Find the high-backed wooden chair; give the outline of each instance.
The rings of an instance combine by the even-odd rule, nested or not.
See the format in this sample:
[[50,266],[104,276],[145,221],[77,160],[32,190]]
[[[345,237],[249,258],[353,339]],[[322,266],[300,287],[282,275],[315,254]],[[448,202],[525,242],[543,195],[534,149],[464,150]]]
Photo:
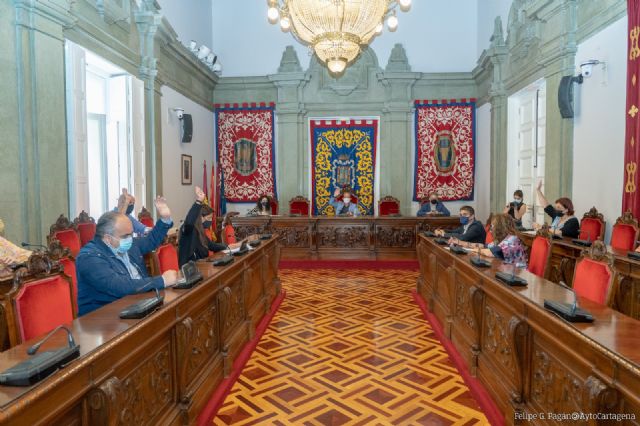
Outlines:
[[597,211],[596,207],[592,207],[588,212],[584,214],[580,224],[580,230],[579,239],[593,241],[598,239],[602,240],[604,238],[605,228],[605,223],[603,215]]
[[10,345],[14,346],[28,340],[47,333],[59,325],[70,323],[75,317],[77,306],[73,292],[73,287],[70,279],[62,273],[60,265],[55,261],[51,260],[46,253],[36,251],[29,259],[26,267],[17,271],[13,288],[9,293],[0,296],[0,302],[5,312]]
[[613,285],[615,278],[615,272],[613,268],[613,259],[611,255],[607,253],[607,249],[605,245],[602,241],[595,241],[592,246],[582,252],[581,256],[576,263],[573,281],[573,288],[577,295],[598,303],[605,305],[611,305],[613,297]]
[[268,197],[270,198],[271,214],[273,215],[277,215],[279,211],[279,204],[278,200],[272,197]]
[[153,218],[150,211],[148,210],[143,206],[142,209],[138,215],[138,220],[143,224],[148,227],[153,227],[154,223]]
[[378,210],[380,216],[392,216],[400,214],[400,203],[398,199],[394,197],[390,196],[384,196],[378,203]]
[[78,231],[80,239],[81,246],[83,246],[94,238],[96,229],[96,223],[94,219],[86,212],[82,210],[78,217],[74,219],[74,223]]
[[547,227],[544,227],[537,232],[532,244],[529,256],[528,271],[542,278],[548,278],[548,268],[551,258],[552,240]]
[[310,201],[306,198],[302,196],[296,196],[289,201],[289,206],[290,214],[293,215],[309,216],[310,212]]
[[168,243],[160,246],[155,252],[154,258],[157,266],[156,270],[158,274],[162,274],[168,270],[179,270],[178,254],[174,245]]
[[616,220],[616,222],[612,228],[612,232],[610,244],[612,248],[620,250],[630,251],[634,250],[640,229],[637,220],[629,210]]
[[50,228],[50,233],[48,239],[48,244],[54,239],[59,240],[63,247],[69,248],[71,254],[75,259],[81,247],[81,241],[75,224],[68,219],[62,213],[54,224]]

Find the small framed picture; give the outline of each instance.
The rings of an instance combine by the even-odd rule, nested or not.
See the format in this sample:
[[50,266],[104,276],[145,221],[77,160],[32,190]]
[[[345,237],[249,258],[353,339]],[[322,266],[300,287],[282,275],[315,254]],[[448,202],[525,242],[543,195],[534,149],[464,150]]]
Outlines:
[[188,155],[182,154],[181,159],[181,165],[182,185],[192,185],[192,156]]

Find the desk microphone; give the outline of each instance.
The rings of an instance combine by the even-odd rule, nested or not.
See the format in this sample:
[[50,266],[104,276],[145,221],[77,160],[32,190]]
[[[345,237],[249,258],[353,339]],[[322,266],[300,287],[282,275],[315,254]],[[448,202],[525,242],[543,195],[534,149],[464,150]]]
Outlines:
[[527,281],[523,278],[515,275],[517,266],[515,260],[514,260],[512,269],[511,273],[499,272],[495,273],[495,277],[509,286],[527,286]]
[[483,268],[490,267],[491,263],[486,260],[485,260],[480,257],[481,248],[482,247],[478,246],[476,254],[476,256],[471,258],[471,262],[474,266]]
[[48,249],[49,248],[41,244],[33,244],[25,242],[21,242],[21,246],[23,247],[40,248],[44,249],[46,252]]
[[71,330],[67,326],[61,325],[54,329],[46,336],[41,340],[32,346],[27,349],[27,354],[32,355],[36,354],[42,344],[46,342],[52,335],[61,329],[63,329],[67,332],[68,344],[69,348],[73,348],[77,346],[73,337]]
[[573,296],[573,302],[571,305],[571,315],[575,315],[576,312],[578,308],[578,304],[577,295],[574,289],[570,287],[563,281],[559,281],[559,284],[566,288],[566,289],[570,291]]
[[577,297],[575,290],[567,286],[564,282],[560,281],[560,284],[571,292],[573,296],[573,303],[565,303],[544,299],[544,307],[560,316],[562,318],[570,322],[594,322],[593,316],[590,313],[579,308]]

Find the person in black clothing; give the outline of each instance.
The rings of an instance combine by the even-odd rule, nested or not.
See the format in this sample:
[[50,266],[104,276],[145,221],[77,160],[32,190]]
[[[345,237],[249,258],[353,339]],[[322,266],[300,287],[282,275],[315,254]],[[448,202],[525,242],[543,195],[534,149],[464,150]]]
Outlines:
[[179,265],[180,267],[191,260],[197,260],[207,258],[210,250],[215,252],[223,250],[227,247],[223,244],[215,243],[208,238],[204,229],[212,226],[212,217],[213,211],[209,206],[202,204],[204,200],[205,196],[201,188],[197,187],[195,189],[196,196],[196,200],[189,211],[180,230],[179,247]]
[[460,220],[461,226],[454,230],[447,232],[443,230],[436,230],[435,234],[439,236],[449,237],[449,244],[457,244],[459,240],[472,243],[485,244],[486,234],[485,228],[482,223],[475,218],[475,212],[472,206],[464,206],[460,208]]
[[[572,238],[578,238],[580,233],[580,225],[579,221],[574,215],[574,209],[572,201],[567,197],[558,198],[555,202],[555,209],[548,201],[541,190],[542,186],[542,181],[540,181],[537,187],[537,194],[541,205],[545,206],[544,211],[551,217],[552,221],[550,227],[550,231],[555,235]],[[537,230],[543,226],[534,222],[533,228]]]
[[526,204],[523,201],[523,191],[519,189],[514,192],[513,197],[513,201],[506,205],[503,211],[504,214],[508,214],[514,219],[516,228],[522,226],[522,217],[525,215],[527,208]]
[[266,195],[263,195],[258,199],[257,204],[255,210],[256,210],[258,215],[271,215],[272,210],[271,208],[271,204],[270,197],[265,194]]

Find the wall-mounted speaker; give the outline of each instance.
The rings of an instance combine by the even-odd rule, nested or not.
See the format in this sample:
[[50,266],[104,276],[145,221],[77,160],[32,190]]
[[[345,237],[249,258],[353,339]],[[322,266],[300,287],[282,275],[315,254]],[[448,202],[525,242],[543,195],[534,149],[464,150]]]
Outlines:
[[192,140],[193,127],[192,118],[192,114],[184,114],[181,120],[181,142],[186,143],[190,143]]
[[558,91],[558,105],[562,118],[574,118],[574,93],[573,84],[575,83],[582,84],[583,80],[582,74],[579,77],[567,76],[562,77]]

